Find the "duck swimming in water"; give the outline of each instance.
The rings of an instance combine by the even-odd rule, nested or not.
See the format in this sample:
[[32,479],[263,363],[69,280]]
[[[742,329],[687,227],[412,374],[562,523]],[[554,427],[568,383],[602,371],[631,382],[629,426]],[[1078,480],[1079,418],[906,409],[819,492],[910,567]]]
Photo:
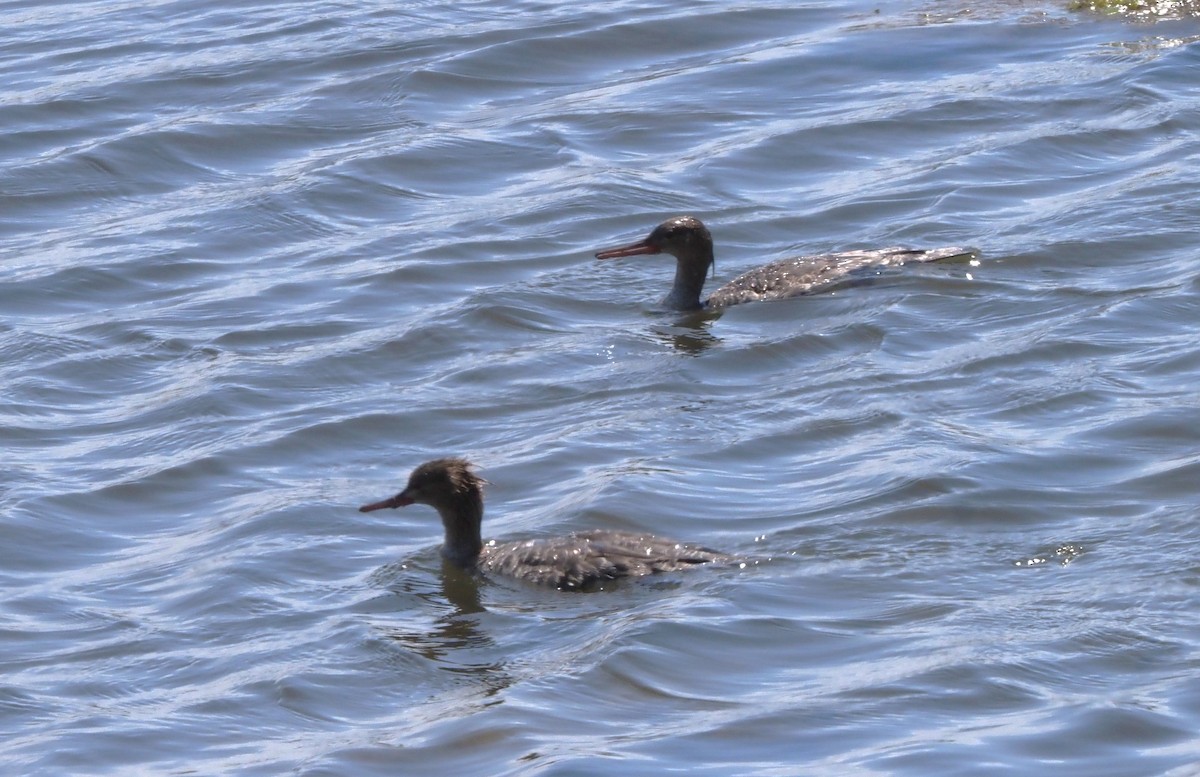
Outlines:
[[707,275],[714,262],[713,242],[709,231],[700,220],[690,216],[680,216],[663,221],[644,240],[628,245],[599,251],[595,255],[597,259],[605,260],[637,255],[667,253],[676,258],[676,272],[673,287],[662,304],[677,310],[691,310],[709,307],[721,307],[752,301],[782,299],[816,292],[847,278],[852,273],[869,268],[897,267],[907,263],[936,261],[950,258],[976,255],[973,249],[954,247],[930,249],[909,249],[897,247],[798,257],[776,261],[747,272],[717,289],[702,302],[701,293]]
[[483,510],[482,486],[486,482],[474,472],[471,464],[463,458],[441,458],[421,464],[412,472],[404,489],[394,497],[360,507],[361,512],[419,504],[431,505],[440,514],[445,532],[442,553],[445,558],[464,569],[508,576],[565,590],[585,589],[609,580],[680,570],[711,562],[731,560],[728,556],[710,549],[646,534],[595,530],[579,532],[562,537],[503,543],[483,542],[480,532]]

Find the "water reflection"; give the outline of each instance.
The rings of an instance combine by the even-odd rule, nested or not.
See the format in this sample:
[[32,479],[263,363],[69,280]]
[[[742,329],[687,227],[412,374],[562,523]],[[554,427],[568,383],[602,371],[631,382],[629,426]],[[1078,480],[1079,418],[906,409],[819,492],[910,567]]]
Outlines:
[[720,343],[721,339],[711,332],[711,324],[721,317],[723,311],[718,309],[689,312],[678,317],[672,325],[655,325],[650,328],[650,333],[654,339],[667,344],[674,349],[686,355],[695,356],[701,355],[710,348]]
[[442,573],[441,577],[442,591],[446,600],[453,604],[457,611],[455,616],[463,616],[486,611],[480,602],[479,590],[481,578],[477,575],[467,571],[447,560],[442,558]]
[[513,680],[504,657],[490,631],[484,628],[481,614],[486,612],[480,598],[481,578],[443,559],[436,586],[430,586],[428,578],[410,578],[391,585],[393,590],[421,601],[421,611],[440,613],[431,624],[424,617],[405,625],[391,624],[382,629],[384,637],[406,650],[423,658],[445,671],[470,677],[473,683],[479,683],[488,697],[512,684]]

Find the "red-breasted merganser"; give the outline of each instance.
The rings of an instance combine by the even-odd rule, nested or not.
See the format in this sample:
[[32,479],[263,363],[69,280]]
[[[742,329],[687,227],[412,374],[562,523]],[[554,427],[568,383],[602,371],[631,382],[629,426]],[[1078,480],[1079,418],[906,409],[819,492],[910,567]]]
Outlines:
[[362,512],[401,507],[417,503],[431,506],[440,514],[444,527],[443,556],[464,569],[509,576],[566,590],[584,589],[612,579],[686,569],[702,563],[731,560],[728,556],[708,548],[645,534],[596,530],[578,532],[562,537],[503,543],[483,542],[481,536],[483,505],[482,485],[486,482],[476,474],[468,461],[460,458],[441,458],[421,464],[411,474],[405,488],[394,497],[360,507]]
[[717,289],[702,302],[700,295],[710,268],[714,264],[713,242],[709,231],[700,220],[690,216],[681,216],[666,220],[655,228],[647,238],[632,244],[600,251],[595,254],[597,259],[605,260],[637,255],[666,253],[676,257],[676,272],[673,287],[662,303],[667,307],[682,310],[727,306],[752,301],[780,299],[812,293],[843,280],[852,273],[868,268],[896,267],[911,262],[930,262],[956,257],[977,255],[973,249],[958,247],[927,249],[909,249],[896,247],[797,257],[773,262],[745,273]]

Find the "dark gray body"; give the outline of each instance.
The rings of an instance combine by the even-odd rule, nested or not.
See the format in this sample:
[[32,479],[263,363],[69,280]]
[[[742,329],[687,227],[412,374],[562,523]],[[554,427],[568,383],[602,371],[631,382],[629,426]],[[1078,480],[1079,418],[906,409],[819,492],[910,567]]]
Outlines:
[[648,534],[595,530],[574,533],[566,536],[504,543],[486,543],[476,562],[476,569],[485,574],[498,574],[565,590],[587,589],[612,580],[687,569],[699,564],[728,560],[725,554],[694,544],[682,543]]
[[972,249],[956,247],[924,249],[889,248],[855,251],[832,254],[798,257],[773,262],[745,273],[714,291],[705,301],[705,307],[720,307],[747,302],[789,298],[822,291],[839,283],[850,281],[874,269],[881,270],[911,263],[933,262],[955,257],[973,255]]

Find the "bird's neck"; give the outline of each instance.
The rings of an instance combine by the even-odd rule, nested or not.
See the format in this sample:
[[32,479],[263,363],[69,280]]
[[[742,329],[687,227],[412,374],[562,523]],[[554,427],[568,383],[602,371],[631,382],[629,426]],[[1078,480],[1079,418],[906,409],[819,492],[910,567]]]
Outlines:
[[453,504],[436,506],[444,525],[444,543],[442,549],[443,556],[460,566],[468,567],[474,564],[482,550],[481,527],[483,510],[481,494],[476,493],[465,495]]
[[702,306],[700,297],[708,272],[714,261],[712,249],[709,248],[702,252],[685,258],[677,258],[675,278],[671,291],[664,300],[664,305],[674,309],[689,310],[698,308]]

